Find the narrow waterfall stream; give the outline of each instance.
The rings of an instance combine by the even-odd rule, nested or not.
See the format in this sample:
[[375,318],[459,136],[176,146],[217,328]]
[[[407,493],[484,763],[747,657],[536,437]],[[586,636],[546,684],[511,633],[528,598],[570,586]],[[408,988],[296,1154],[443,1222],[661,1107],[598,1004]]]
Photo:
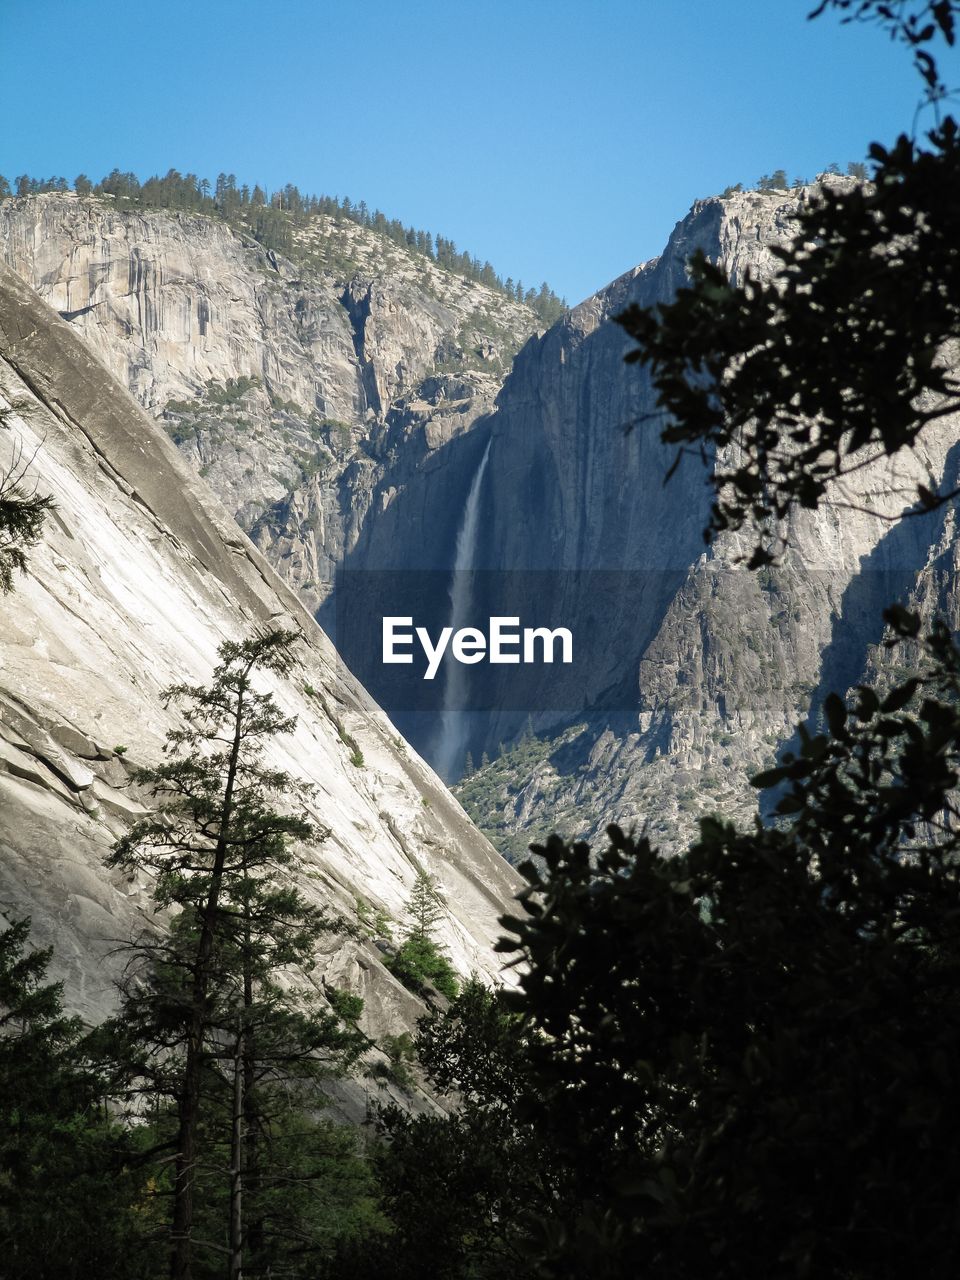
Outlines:
[[[461,772],[469,733],[469,714],[463,710],[469,674],[462,664],[454,661],[446,664],[444,694],[433,759],[434,767],[443,779],[449,783],[455,780]],[[473,592],[472,575],[467,571],[473,568],[479,525],[480,496],[492,441],[487,445],[470,487],[456,541],[454,566],[449,593],[450,603],[449,625],[456,631],[469,623]]]

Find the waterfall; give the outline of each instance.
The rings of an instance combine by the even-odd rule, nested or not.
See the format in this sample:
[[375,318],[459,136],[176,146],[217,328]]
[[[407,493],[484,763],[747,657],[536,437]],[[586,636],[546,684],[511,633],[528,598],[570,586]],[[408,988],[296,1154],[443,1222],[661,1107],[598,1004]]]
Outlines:
[[[463,664],[451,660],[446,666],[443,702],[433,758],[436,770],[447,783],[458,776],[462,767],[469,731],[469,714],[461,709],[466,697],[469,675]],[[473,566],[479,523],[480,496],[491,445],[489,441],[470,487],[456,541],[454,566],[449,593],[450,605],[449,625],[456,631],[469,624],[473,592],[472,575],[468,572]]]

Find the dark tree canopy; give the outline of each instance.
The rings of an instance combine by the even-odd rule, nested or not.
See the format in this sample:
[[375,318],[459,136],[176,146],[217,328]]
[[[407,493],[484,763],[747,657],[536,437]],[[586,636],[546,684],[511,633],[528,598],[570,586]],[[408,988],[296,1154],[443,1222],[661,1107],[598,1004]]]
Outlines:
[[506,1008],[502,995],[471,979],[445,1012],[435,1012],[420,1021],[416,1043],[418,1059],[433,1089],[455,1111],[449,1116],[426,1113],[414,1115],[392,1104],[378,1111],[377,1127],[388,1140],[376,1159],[383,1203],[395,1232],[385,1248],[382,1241],[354,1261],[350,1273],[361,1279],[419,1280],[425,1276],[443,1278],[521,1276],[527,1274],[525,1216],[552,1203],[552,1160],[544,1150],[536,1130],[519,1114],[519,1100],[528,1080],[528,1036],[521,1019]]
[[[956,1149],[960,1134],[960,821],[954,790],[960,773],[960,652],[941,624],[925,643],[925,670],[885,696],[862,687],[848,705],[834,695],[827,705],[828,729],[754,784],[782,788],[778,824],[742,831],[718,819],[704,820],[699,841],[677,858],[664,858],[646,841],[609,828],[610,845],[594,861],[587,847],[552,839],[540,852],[547,868],[526,865],[525,915],[506,921],[515,937],[502,948],[521,955],[520,994],[508,998],[534,1030],[527,1111],[572,1175],[572,1196],[543,1227],[544,1275],[645,1275],[678,1277],[827,1276],[849,1280],[952,1275],[960,1255]],[[917,619],[895,609],[887,617],[899,638],[915,638]]]
[[29,947],[30,920],[24,917],[0,928],[0,1252],[2,1273],[11,1280],[83,1280],[92,1275],[133,1275],[146,1266],[146,1241],[141,1233],[137,1205],[143,1196],[146,1177],[136,1160],[137,1135],[114,1122],[103,1102],[107,1084],[87,1046],[79,1019],[64,1016],[61,985],[46,980],[52,952]]

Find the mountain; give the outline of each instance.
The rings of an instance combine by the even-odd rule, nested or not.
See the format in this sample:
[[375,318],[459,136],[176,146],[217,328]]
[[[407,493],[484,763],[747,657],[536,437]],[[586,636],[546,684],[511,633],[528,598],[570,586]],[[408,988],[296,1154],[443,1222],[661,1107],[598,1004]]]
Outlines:
[[[900,520],[917,484],[956,483],[958,423],[948,420],[929,430],[915,454],[861,469],[818,511],[795,516],[783,565],[754,574],[743,568],[744,539],[726,534],[707,549],[701,536],[711,501],[704,461],[687,457],[664,485],[674,454],[660,443],[655,399],[644,371],[622,362],[629,344],[613,318],[625,305],[669,300],[684,282],[687,257],[699,247],[738,280],[776,270],[771,249],[794,234],[797,206],[817,193],[808,189],[738,193],[699,201],[677,225],[660,257],[633,268],[538,335],[533,316],[501,296],[454,277],[353,225],[328,227],[294,264],[202,216],[131,211],[62,193],[0,204],[0,254],[56,307],[162,422],[300,597],[332,629],[352,616],[350,662],[357,672],[375,669],[381,638],[362,597],[352,603],[331,586],[336,571],[388,581],[416,571],[437,575],[443,604],[455,564],[487,570],[535,615],[570,625],[579,657],[576,666],[492,672],[484,708],[456,718],[445,742],[454,778],[468,759],[492,758],[456,789],[468,812],[511,857],[552,829],[593,837],[608,821],[649,826],[661,845],[675,847],[693,832],[698,815],[717,810],[745,820],[756,810],[749,775],[771,762],[829,689],[885,677],[881,609],[896,596],[955,611],[955,528],[948,512]],[[385,701],[395,721],[425,754],[438,760],[437,710],[419,715]],[[471,546],[462,545],[469,498]]]
[[494,289],[446,270],[430,259],[346,218],[319,214],[291,230],[289,258],[265,248],[242,230],[210,215],[135,207],[116,197],[50,193],[0,201],[0,256],[58,312],[147,411],[160,420],[190,466],[202,475],[308,608],[315,609],[328,595],[335,565],[355,546],[366,526],[434,452],[489,411],[513,356],[540,323],[532,310]]
[[31,914],[33,943],[54,947],[53,973],[65,980],[68,1007],[95,1021],[112,1005],[111,980],[124,960],[116,946],[143,926],[152,908],[145,881],[104,869],[104,856],[148,800],[130,780],[133,768],[159,759],[164,735],[177,721],[160,692],[174,682],[208,683],[219,642],[279,624],[301,635],[295,675],[274,685],[279,704],[297,719],[296,731],[270,746],[270,759],[314,789],[304,803],[326,838],[306,852],[305,894],[357,921],[361,898],[377,923],[354,939],[331,939],[313,979],[321,985],[346,989],[364,998],[363,1029],[376,1040],[411,1027],[423,1007],[381,964],[390,924],[397,928],[419,869],[435,875],[449,902],[438,936],[460,973],[499,973],[491,947],[499,932],[497,918],[515,893],[518,881],[430,770],[339,662],[330,642],[162,431],[89,350],[71,324],[60,318],[9,268],[0,266],[0,407],[7,410],[0,433],[0,470],[21,459],[29,481],[57,501],[29,567],[2,604],[0,633],[0,905],[5,916]]
[[[820,511],[796,513],[788,528],[789,549],[780,566],[757,573],[744,569],[747,536],[724,535],[706,549],[701,536],[708,512],[707,466],[688,456],[665,484],[674,453],[660,442],[655,400],[646,374],[622,363],[629,344],[611,318],[630,301],[646,305],[670,299],[684,280],[684,264],[696,248],[723,266],[735,282],[774,273],[773,247],[794,233],[797,205],[816,193],[748,192],[699,202],[676,227],[661,257],[628,273],[579,307],[520,354],[489,426],[491,442],[477,562],[502,569],[565,567],[550,578],[592,659],[577,669],[593,673],[563,719],[535,713],[549,698],[533,671],[529,698],[536,738],[495,716],[470,744],[475,758],[504,739],[514,747],[459,788],[461,799],[501,846],[516,853],[555,826],[571,835],[595,835],[608,822],[649,827],[661,846],[674,847],[693,833],[698,815],[714,811],[746,821],[757,807],[748,776],[769,764],[792,738],[795,722],[817,712],[826,692],[882,677],[892,659],[880,649],[883,607],[898,597],[956,617],[956,539],[952,512],[899,518],[914,503],[917,482],[953,489],[958,480],[960,421],[945,419],[927,431],[914,453],[869,465],[834,487]],[[601,601],[594,590],[601,569],[607,589]]]

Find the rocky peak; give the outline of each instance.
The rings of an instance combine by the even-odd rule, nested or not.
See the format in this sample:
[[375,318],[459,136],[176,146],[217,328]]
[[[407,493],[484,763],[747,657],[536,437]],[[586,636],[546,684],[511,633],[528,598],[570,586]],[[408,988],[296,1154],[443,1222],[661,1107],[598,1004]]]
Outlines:
[[[629,270],[540,335],[523,307],[351,223],[312,222],[289,261],[195,215],[139,214],[60,194],[0,204],[1,251],[160,417],[194,471],[202,471],[280,573],[311,609],[327,602],[335,569],[449,568],[461,512],[488,440],[491,444],[481,504],[479,562],[493,568],[570,571],[557,590],[591,657],[590,676],[547,698],[531,676],[530,705],[539,748],[524,746],[525,713],[490,714],[470,744],[475,760],[505,744],[508,758],[477,783],[485,795],[472,808],[515,848],[553,823],[653,822],[663,839],[682,839],[699,813],[716,805],[747,814],[755,801],[746,777],[769,761],[831,681],[852,683],[874,659],[881,609],[896,574],[904,572],[916,593],[949,536],[933,521],[897,525],[898,493],[917,467],[939,478],[955,466],[956,423],[943,423],[911,462],[882,463],[859,474],[854,490],[794,522],[792,554],[777,573],[750,575],[739,566],[740,541],[728,536],[705,552],[701,536],[710,498],[701,464],[687,459],[665,489],[662,480],[674,455],[660,443],[653,395],[643,372],[622,363],[628,343],[612,318],[624,305],[668,300],[685,281],[687,257],[699,248],[737,279],[774,272],[773,248],[793,235],[798,207],[817,191],[737,192],[700,201],[676,224],[662,255]],[[584,569],[620,574],[600,610]],[[617,716],[601,710],[617,692]],[[927,599],[947,589],[927,584]]]
[[[371,229],[321,214],[295,230],[290,258],[265,249],[250,236],[206,215],[129,207],[109,197],[79,197],[68,191],[0,201],[0,255],[84,340],[143,407],[159,418],[193,469],[202,474],[311,610],[320,604],[329,590],[331,566],[355,543],[372,509],[371,493],[402,489],[410,466],[489,411],[514,353],[538,325],[534,312],[495,290],[452,273]],[[440,391],[455,387],[455,400]]]

